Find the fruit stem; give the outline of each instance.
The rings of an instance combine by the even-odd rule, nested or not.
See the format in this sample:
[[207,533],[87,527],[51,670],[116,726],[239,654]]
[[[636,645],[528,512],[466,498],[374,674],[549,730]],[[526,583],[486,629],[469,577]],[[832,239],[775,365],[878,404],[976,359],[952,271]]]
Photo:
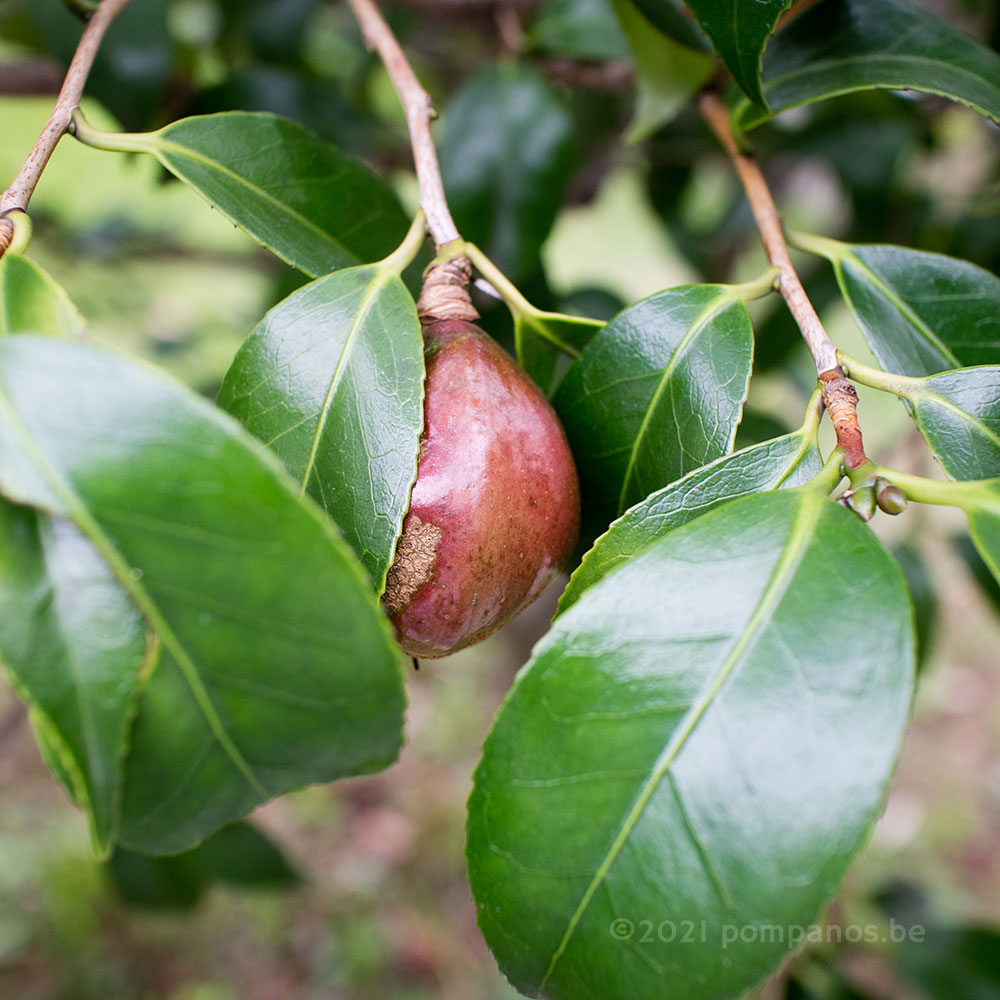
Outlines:
[[80,102],[85,84],[102,39],[108,27],[130,0],[104,0],[90,18],[82,33],[53,110],[39,137],[14,180],[0,198],[0,254],[11,241],[13,223],[9,216],[10,211],[17,209],[26,212],[32,195],[57,144],[69,128],[73,113]]
[[404,109],[420,191],[421,205],[427,217],[427,226],[439,252],[460,237],[447,204],[436,151],[430,129],[430,120],[436,116],[430,97],[421,85],[397,40],[373,0],[348,0],[369,47],[377,52],[396,90]]

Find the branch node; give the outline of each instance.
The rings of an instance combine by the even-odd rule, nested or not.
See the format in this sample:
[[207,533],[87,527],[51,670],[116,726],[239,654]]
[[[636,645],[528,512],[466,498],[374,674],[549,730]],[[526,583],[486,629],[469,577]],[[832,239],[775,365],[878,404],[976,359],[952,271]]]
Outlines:
[[850,471],[858,467],[868,461],[857,416],[858,396],[856,389],[846,378],[842,368],[838,366],[820,373],[818,377],[823,390],[823,399],[834,427],[838,446],[842,449],[845,468]]

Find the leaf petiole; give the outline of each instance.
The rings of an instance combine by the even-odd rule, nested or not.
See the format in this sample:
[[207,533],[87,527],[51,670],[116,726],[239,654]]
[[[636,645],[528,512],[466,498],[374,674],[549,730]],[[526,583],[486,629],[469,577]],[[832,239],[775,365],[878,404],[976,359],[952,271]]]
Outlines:
[[842,448],[836,447],[830,454],[819,471],[810,479],[797,488],[805,492],[814,492],[825,496],[830,494],[839,484],[845,476]]
[[748,282],[731,285],[729,293],[734,300],[746,301],[761,298],[777,289],[781,274],[781,269],[777,266],[771,266],[758,277]]
[[871,388],[891,393],[908,399],[919,391],[924,381],[923,379],[892,373],[868,366],[842,352],[838,352],[838,358],[845,372],[851,379]]
[[117,133],[101,130],[91,125],[78,107],[74,112],[67,130],[74,138],[91,147],[107,151],[124,152],[145,152],[156,153],[149,139],[157,133]]
[[504,301],[516,321],[520,319],[527,329],[536,335],[550,342],[560,351],[570,357],[579,357],[580,350],[556,335],[546,326],[546,321],[565,322],[602,328],[606,325],[604,321],[543,310],[532,305],[498,267],[475,245],[466,241],[455,244],[454,252],[466,256],[483,278],[490,283]]
[[398,276],[413,262],[423,246],[427,237],[427,222],[424,211],[418,210],[404,239],[396,249],[382,260],[378,262],[378,266],[382,269]]
[[908,499],[918,503],[933,505],[957,507],[966,511],[983,506],[984,502],[990,505],[996,503],[996,480],[941,480],[918,476],[881,467],[874,467],[873,471],[880,478],[901,489]]

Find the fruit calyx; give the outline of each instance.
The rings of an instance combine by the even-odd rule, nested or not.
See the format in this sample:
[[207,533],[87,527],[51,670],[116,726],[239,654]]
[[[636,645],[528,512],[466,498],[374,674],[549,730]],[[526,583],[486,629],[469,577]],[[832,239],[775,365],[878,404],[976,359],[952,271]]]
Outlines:
[[471,264],[467,257],[460,254],[430,265],[425,273],[420,297],[417,303],[418,316],[423,327],[438,321],[451,320],[462,320],[473,322],[480,317],[469,296],[468,287],[471,276]]

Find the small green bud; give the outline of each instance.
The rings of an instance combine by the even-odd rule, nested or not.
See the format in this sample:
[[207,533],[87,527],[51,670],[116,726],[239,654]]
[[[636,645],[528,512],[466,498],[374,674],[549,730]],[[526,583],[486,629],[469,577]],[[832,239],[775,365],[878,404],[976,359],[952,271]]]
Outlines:
[[906,496],[899,487],[885,480],[879,479],[876,483],[877,504],[882,511],[893,516],[901,514],[907,509],[908,503]]
[[876,496],[874,486],[866,484],[856,489],[846,491],[837,500],[854,512],[858,517],[867,522],[872,518],[876,509]]

